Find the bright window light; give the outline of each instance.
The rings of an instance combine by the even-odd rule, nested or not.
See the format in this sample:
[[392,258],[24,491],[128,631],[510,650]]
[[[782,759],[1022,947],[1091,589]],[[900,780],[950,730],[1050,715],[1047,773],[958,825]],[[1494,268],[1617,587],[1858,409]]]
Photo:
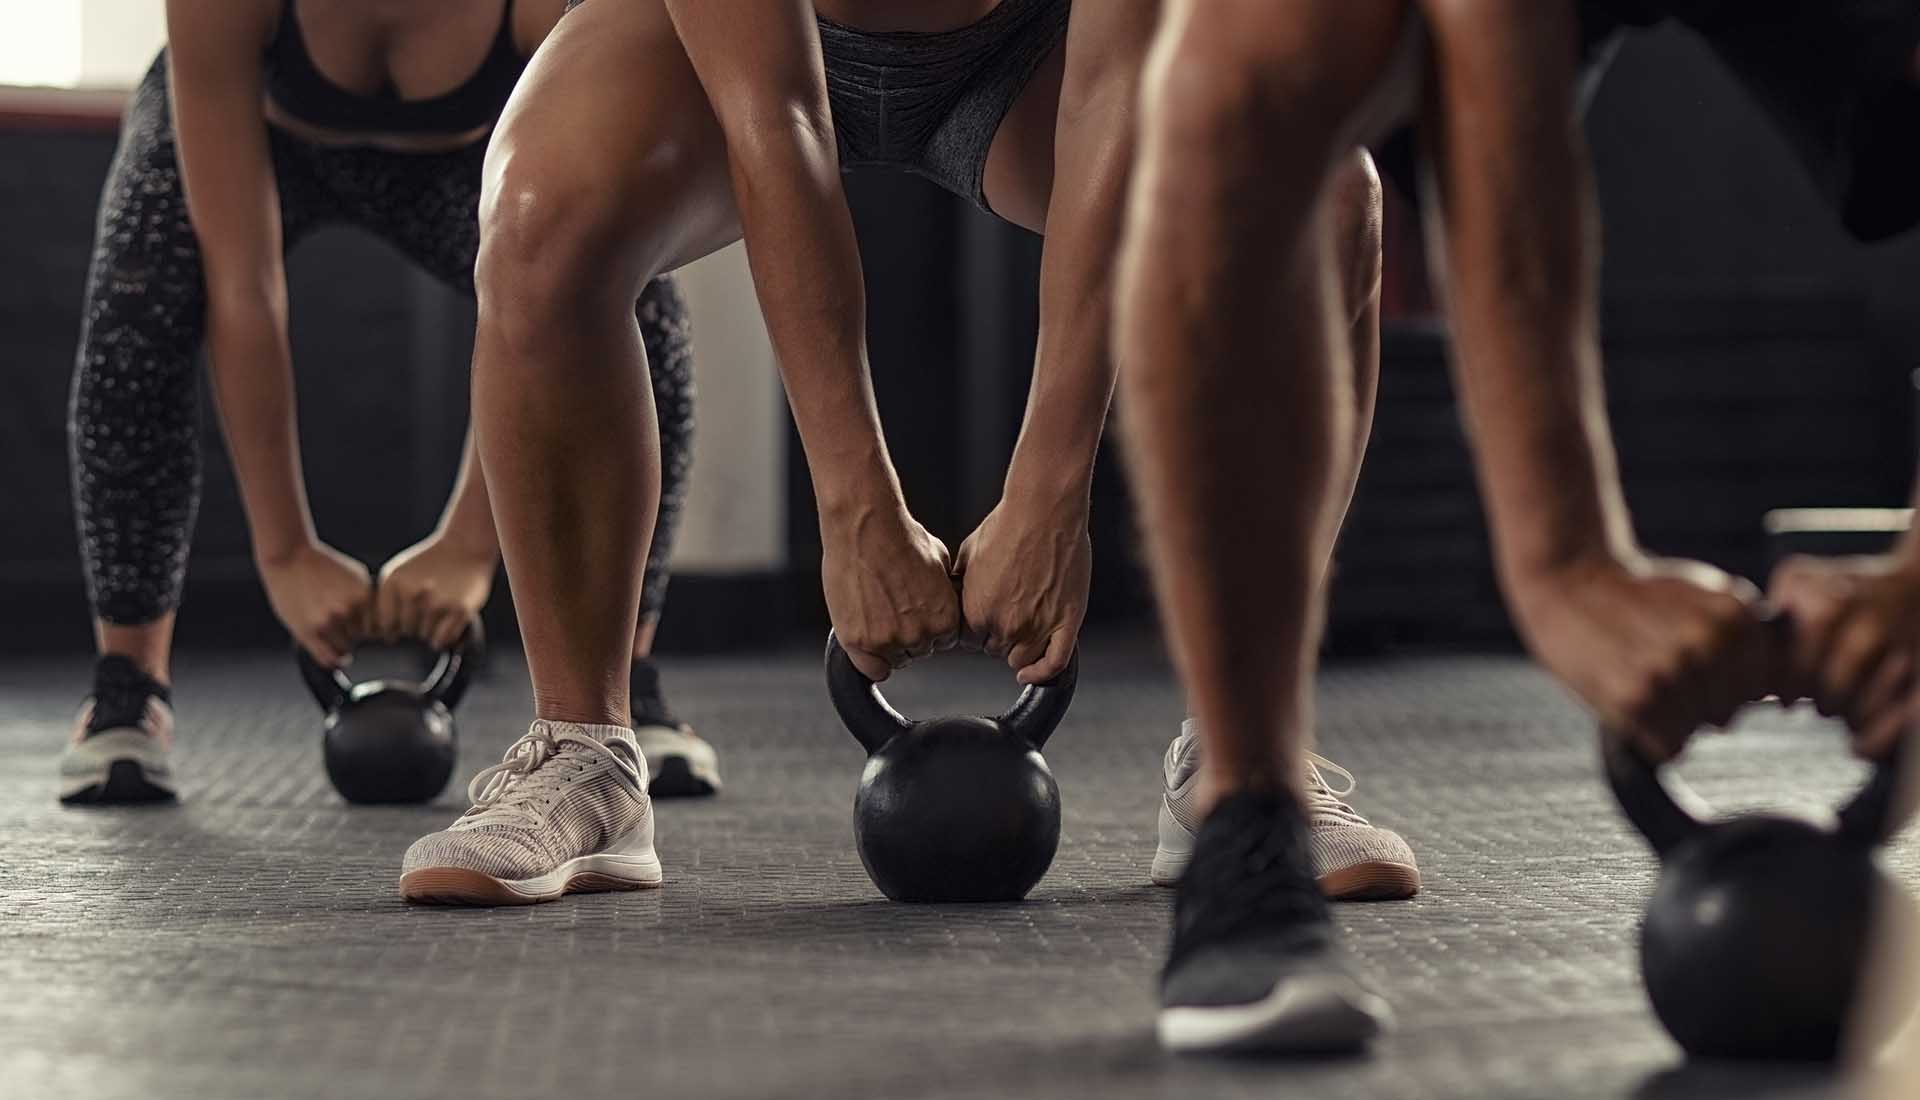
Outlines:
[[82,71],[82,14],[79,0],[0,0],[0,85],[71,87],[79,83]]

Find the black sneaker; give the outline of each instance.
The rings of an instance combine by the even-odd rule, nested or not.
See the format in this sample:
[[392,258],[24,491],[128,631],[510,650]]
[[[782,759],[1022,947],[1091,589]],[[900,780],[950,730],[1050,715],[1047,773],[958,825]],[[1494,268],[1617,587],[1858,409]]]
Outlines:
[[1242,793],[1223,800],[1200,826],[1191,862],[1177,891],[1172,944],[1163,977],[1158,1032],[1163,1045],[1173,1051],[1191,1053],[1339,1054],[1362,1050],[1391,1021],[1387,1004],[1357,979],[1335,941],[1328,908],[1311,871],[1306,820],[1290,798],[1272,793]]
[[73,734],[60,760],[60,802],[68,804],[138,803],[173,800],[176,795],[168,759],[173,727],[169,691],[124,656],[110,655],[98,660],[93,693],[83,702]]
[[658,669],[649,658],[634,661],[630,678],[630,704],[634,734],[646,763],[649,776],[649,794],[654,798],[702,797],[716,794],[721,786],[716,750],[696,734],[691,726],[674,716],[663,697]]

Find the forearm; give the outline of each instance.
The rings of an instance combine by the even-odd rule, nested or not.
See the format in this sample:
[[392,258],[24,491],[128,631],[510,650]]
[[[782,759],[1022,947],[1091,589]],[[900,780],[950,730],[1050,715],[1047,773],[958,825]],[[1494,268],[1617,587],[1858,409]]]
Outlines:
[[315,539],[299,453],[294,383],[285,331],[269,301],[210,306],[208,349],[210,373],[222,428],[246,510],[256,558],[264,562],[278,561]]
[[481,462],[479,458],[475,431],[470,426],[455,484],[434,534],[436,538],[478,557],[497,559],[499,552],[497,536]]
[[1124,211],[1126,170],[1132,156],[1131,132],[1115,132],[1129,106],[1114,104],[1084,121],[1093,132],[1073,139],[1062,133],[1040,278],[1041,324],[1025,419],[1008,469],[1007,492],[1052,492],[1084,502],[1090,490],[1093,468],[1118,375],[1109,337],[1116,259]]
[[1631,554],[1634,545],[1606,416],[1596,318],[1597,218],[1591,172],[1574,108],[1571,14],[1562,4],[1527,1],[1513,5],[1445,5],[1446,16],[1433,21],[1441,103],[1430,117],[1445,215],[1440,257],[1454,324],[1456,375],[1503,573],[1508,579],[1572,563],[1587,556]]
[[897,504],[900,493],[886,448],[869,375],[864,334],[865,306],[858,252],[850,216],[840,186],[831,130],[801,125],[779,125],[765,139],[732,143],[733,181],[755,285],[822,510],[865,507],[879,500]]

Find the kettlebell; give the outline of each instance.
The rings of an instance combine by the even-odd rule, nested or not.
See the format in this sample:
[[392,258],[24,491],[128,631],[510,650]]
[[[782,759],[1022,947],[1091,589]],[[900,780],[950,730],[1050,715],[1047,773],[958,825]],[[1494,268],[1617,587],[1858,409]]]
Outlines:
[[1077,652],[1054,681],[1026,687],[1014,703],[997,718],[953,716],[913,722],[894,709],[830,633],[825,656],[829,694],[843,723],[869,755],[854,798],[854,835],[860,858],[871,880],[888,898],[900,902],[1010,902],[1022,899],[1046,872],[1057,850],[1061,816],[1058,785],[1039,751],[1066,713],[1077,684]]
[[424,682],[389,679],[354,682],[343,670],[324,668],[302,649],[295,647],[302,678],[325,714],[322,739],[323,760],[331,783],[347,801],[358,804],[425,803],[443,791],[455,767],[456,749],[452,710],[463,696],[477,662],[476,635],[470,629],[453,649],[441,654]]
[[1900,772],[1897,764],[1879,766],[1865,787],[1840,811],[1833,827],[1773,814],[1747,814],[1713,821],[1697,796],[1616,735],[1602,731],[1605,775],[1627,818],[1651,844],[1663,867],[1640,929],[1640,970],[1656,1016],[1685,1051],[1699,1058],[1829,1061],[1839,1056],[1863,988],[1876,918],[1895,915],[1911,901],[1877,865],[1873,850],[1895,831],[1893,804]]

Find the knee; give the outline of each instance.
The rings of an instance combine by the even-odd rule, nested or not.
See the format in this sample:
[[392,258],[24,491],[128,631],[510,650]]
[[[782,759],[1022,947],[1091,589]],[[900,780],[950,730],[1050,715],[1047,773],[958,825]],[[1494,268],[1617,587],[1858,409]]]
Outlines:
[[510,348],[538,348],[561,333],[604,318],[630,324],[633,304],[649,273],[631,247],[630,212],[583,166],[581,172],[523,157],[507,157],[504,164],[489,163],[481,201],[481,241],[475,272],[481,334]]
[[1350,320],[1356,320],[1379,294],[1383,267],[1384,191],[1372,158],[1364,148],[1355,148],[1335,165],[1329,188],[1333,230],[1342,267]]
[[[1160,113],[1160,132],[1180,135],[1216,163],[1241,163],[1268,173],[1298,172],[1304,178],[1323,180],[1354,140],[1352,131],[1385,76],[1402,32],[1403,9],[1396,4],[1371,5],[1368,18],[1328,14],[1325,3],[1304,4],[1281,15],[1264,0],[1237,0],[1224,6],[1192,5],[1196,12],[1162,40],[1145,96],[1149,111]],[[1276,156],[1275,141],[1285,141],[1286,148]]]

